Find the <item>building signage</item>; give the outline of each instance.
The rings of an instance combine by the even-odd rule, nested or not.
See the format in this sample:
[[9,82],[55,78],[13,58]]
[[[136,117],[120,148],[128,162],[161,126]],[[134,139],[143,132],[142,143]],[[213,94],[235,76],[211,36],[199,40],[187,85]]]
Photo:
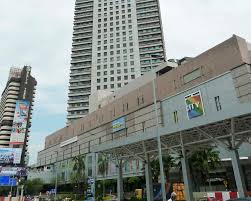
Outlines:
[[17,180],[16,179],[9,176],[0,176],[0,186],[16,186],[17,184]]
[[113,121],[112,124],[112,132],[115,132],[125,129],[126,127],[125,117],[122,117],[118,119]]
[[73,143],[77,141],[78,139],[77,135],[76,137],[74,137],[65,141],[60,144],[60,147],[64,147],[65,146]]
[[23,177],[26,176],[27,176],[27,169],[23,167],[1,167],[0,165],[0,176],[14,176],[14,175]]
[[0,164],[19,164],[21,161],[22,149],[20,148],[0,148]]
[[203,103],[200,91],[193,93],[185,97],[186,105],[187,114],[189,119],[195,118],[200,116],[204,115],[204,110]]
[[30,105],[29,101],[25,100],[17,100],[16,105],[14,116],[13,124],[11,133],[10,144],[24,144],[25,136],[27,128],[28,119],[29,113],[29,105]]

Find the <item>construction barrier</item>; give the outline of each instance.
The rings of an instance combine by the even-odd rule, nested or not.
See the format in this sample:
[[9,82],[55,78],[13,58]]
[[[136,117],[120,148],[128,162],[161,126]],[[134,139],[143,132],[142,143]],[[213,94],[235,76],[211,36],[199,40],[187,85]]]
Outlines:
[[238,193],[236,192],[210,192],[206,194],[208,195],[207,196],[210,201],[211,199],[209,198],[215,198],[214,201],[226,201],[226,200],[238,198]]

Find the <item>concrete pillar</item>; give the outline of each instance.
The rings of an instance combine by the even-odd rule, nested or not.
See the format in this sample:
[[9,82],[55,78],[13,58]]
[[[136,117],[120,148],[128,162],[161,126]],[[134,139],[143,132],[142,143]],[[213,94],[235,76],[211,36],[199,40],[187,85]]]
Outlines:
[[122,161],[121,159],[118,163],[118,171],[117,186],[117,193],[118,201],[123,201],[124,196],[123,185],[123,168]]
[[193,201],[193,194],[191,178],[190,170],[189,166],[188,161],[184,156],[183,158],[181,158],[182,169],[183,177],[185,188],[185,193],[186,201]]
[[147,199],[147,201],[153,201],[153,191],[152,176],[151,166],[149,156],[149,154],[146,154],[145,170],[146,187]]
[[230,150],[231,154],[232,161],[232,165],[234,173],[235,179],[236,184],[239,195],[240,199],[241,198],[245,197],[246,187],[243,172],[240,163],[239,154],[237,149],[233,149],[235,150]]

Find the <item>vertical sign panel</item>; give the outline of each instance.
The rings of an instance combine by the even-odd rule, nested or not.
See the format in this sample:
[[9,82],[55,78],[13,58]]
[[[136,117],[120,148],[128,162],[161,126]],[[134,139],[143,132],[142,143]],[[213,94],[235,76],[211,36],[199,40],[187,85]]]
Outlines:
[[186,105],[187,114],[189,119],[195,118],[200,116],[204,115],[204,110],[203,103],[200,91],[193,93],[185,97]]
[[28,119],[29,111],[29,105],[30,105],[29,101],[25,100],[17,100],[16,105],[14,117],[12,129],[11,135],[10,144],[24,144],[25,136],[27,128]]

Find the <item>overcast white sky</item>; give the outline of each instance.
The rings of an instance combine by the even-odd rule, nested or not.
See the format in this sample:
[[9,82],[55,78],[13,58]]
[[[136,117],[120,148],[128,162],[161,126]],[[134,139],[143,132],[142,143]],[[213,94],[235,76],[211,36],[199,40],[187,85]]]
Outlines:
[[[30,145],[31,159],[31,163],[36,162],[36,155],[37,151],[42,149],[44,142],[44,137],[65,125],[66,117],[68,77],[70,65],[71,43],[73,22],[74,4],[74,0],[0,0],[0,92],[2,92],[7,80],[9,69],[12,66],[32,65],[32,74],[36,77],[38,84],[33,119],[33,124],[31,130],[31,141]],[[185,56],[195,56],[215,45],[225,40],[235,34],[245,38],[251,42],[251,0],[160,0],[166,45],[167,55],[168,58],[181,58]]]

